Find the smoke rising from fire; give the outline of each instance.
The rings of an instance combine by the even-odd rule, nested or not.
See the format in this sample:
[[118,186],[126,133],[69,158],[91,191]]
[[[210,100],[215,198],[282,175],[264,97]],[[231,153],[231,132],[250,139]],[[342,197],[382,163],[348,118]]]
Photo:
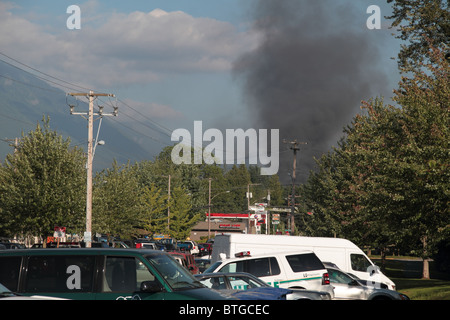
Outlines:
[[280,129],[280,178],[283,183],[291,183],[288,173],[292,171],[293,154],[288,145],[282,143],[283,139],[309,143],[301,146],[297,155],[297,182],[304,182],[314,166],[314,158],[330,150],[343,134],[342,130],[359,110],[360,101],[382,94],[386,89],[386,78],[384,72],[379,68],[380,58],[378,47],[377,35],[365,27],[367,16],[364,11],[358,12],[352,1],[308,0],[258,0],[253,3],[251,14],[255,29],[262,37],[258,48],[239,57],[234,65],[233,73],[242,84],[247,104],[253,116],[253,128]]

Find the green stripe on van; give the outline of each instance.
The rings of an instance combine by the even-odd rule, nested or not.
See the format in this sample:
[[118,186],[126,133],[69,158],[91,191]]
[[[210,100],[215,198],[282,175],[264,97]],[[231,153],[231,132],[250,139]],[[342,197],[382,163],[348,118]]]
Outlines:
[[[322,279],[322,277],[320,276],[318,277],[314,277],[298,279],[284,280],[278,281],[275,283],[274,281],[273,285],[274,287],[278,287],[279,284],[283,284],[293,282],[299,282],[304,281],[315,280]],[[268,284],[272,285],[271,281],[270,283],[269,281]]]

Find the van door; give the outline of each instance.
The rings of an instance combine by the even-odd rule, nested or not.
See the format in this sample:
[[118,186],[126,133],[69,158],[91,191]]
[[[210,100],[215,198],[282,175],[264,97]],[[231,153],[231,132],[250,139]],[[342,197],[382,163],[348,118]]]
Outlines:
[[[143,261],[136,257],[128,256],[106,256],[104,262],[104,267],[101,275],[99,292],[96,297],[97,300],[164,300],[164,295],[163,286],[148,268]],[[152,287],[151,292],[147,292],[144,288]]]

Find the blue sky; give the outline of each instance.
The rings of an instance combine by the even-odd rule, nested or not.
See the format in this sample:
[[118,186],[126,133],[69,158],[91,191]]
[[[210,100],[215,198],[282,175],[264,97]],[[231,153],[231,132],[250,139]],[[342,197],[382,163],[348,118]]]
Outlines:
[[[249,128],[258,125],[258,117],[249,105],[249,97],[245,90],[246,79],[233,73],[233,67],[240,57],[260,48],[265,36],[255,29],[257,0],[88,0],[84,1],[66,0],[19,0],[0,2],[0,44],[1,52],[39,70],[69,82],[98,91],[114,93],[118,98],[155,121],[170,129],[183,128],[192,129],[194,120],[203,120],[205,128]],[[377,51],[377,59],[372,66],[366,61],[368,74],[375,69],[386,77],[381,85],[374,84],[370,89],[361,93],[360,101],[376,95],[389,97],[398,79],[396,64],[390,57],[397,55],[398,42],[389,34],[393,31],[387,29],[388,21],[382,18],[382,30],[368,30],[365,24],[369,16],[366,12],[367,7],[373,4],[380,5],[382,17],[390,14],[390,7],[383,0],[314,0],[326,3],[323,7],[338,32],[365,40],[362,46],[371,46],[370,51]],[[65,23],[69,16],[65,11],[69,5],[78,5],[81,10],[81,30],[68,30]],[[301,3],[298,16],[311,15],[308,11],[312,7],[313,0],[297,0]],[[163,139],[153,132],[147,132],[143,118],[141,123],[132,124],[147,135],[155,135],[155,139]],[[315,31],[303,28],[298,30],[299,36],[322,32],[336,33],[336,30]],[[128,113],[134,117],[138,117],[131,108],[119,108],[119,114]],[[336,133],[330,140],[337,139],[340,133],[338,129]],[[120,120],[129,123],[130,119],[122,116]],[[345,20],[341,17],[352,17]]]

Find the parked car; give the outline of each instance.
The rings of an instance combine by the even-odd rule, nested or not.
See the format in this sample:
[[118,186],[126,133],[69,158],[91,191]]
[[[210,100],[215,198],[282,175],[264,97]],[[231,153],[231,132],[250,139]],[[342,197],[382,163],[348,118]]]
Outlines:
[[196,264],[199,268],[199,272],[202,273],[208,268],[209,268],[211,264],[211,260],[200,257],[195,259]]
[[188,251],[193,255],[198,255],[200,251],[199,250],[198,244],[194,241],[190,240],[187,240],[178,244],[178,249],[182,251]]
[[250,296],[259,293],[266,293],[267,294],[272,292],[274,296],[285,296],[285,300],[331,300],[331,297],[329,293],[309,290],[300,290],[276,288],[272,287],[265,282],[251,274],[242,272],[236,273],[204,273],[195,276],[201,283],[210,288],[221,290],[223,289],[230,290],[243,290],[252,291]]
[[26,296],[38,295],[71,299],[94,300],[171,300],[175,299],[220,300],[233,298],[223,293],[209,289],[201,284],[184,268],[168,254],[160,251],[141,249],[87,248],[51,249],[35,249],[1,250],[0,255],[0,282],[15,293]]
[[174,252],[167,252],[178,261],[182,265],[187,269],[194,275],[199,273],[199,267],[197,266],[194,258],[190,253],[176,252],[172,251]]
[[303,289],[328,292],[333,299],[333,288],[330,284],[327,270],[314,252],[310,251],[276,252],[254,256],[248,251],[235,253],[235,259],[226,259],[215,262],[204,273],[217,272],[227,273],[230,272],[246,272],[252,274],[266,282],[273,287],[278,287],[290,289]]
[[21,244],[9,242],[1,242],[0,244],[3,250],[4,249],[25,249],[25,246]]
[[330,281],[334,288],[335,300],[409,300],[409,298],[405,295],[396,291],[382,288],[376,285],[367,285],[367,282],[364,284],[358,279],[337,268],[332,268],[328,267],[328,270]]
[[140,249],[155,249],[156,251],[157,247],[155,241],[148,239],[137,239],[133,241],[135,242],[134,243],[133,247]]
[[199,250],[199,254],[200,256],[211,255],[212,251],[212,244],[210,243],[200,243],[199,245],[198,243]]

